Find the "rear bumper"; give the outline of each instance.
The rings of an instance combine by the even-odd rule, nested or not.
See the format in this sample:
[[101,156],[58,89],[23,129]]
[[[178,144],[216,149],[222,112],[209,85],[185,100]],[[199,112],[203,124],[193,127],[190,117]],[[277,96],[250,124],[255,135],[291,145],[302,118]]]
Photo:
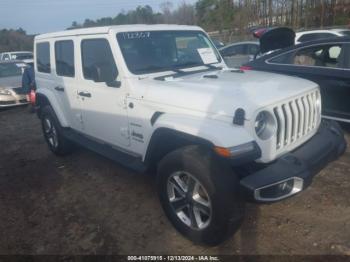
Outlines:
[[294,151],[286,154],[270,164],[252,174],[242,178],[240,182],[241,190],[245,197],[251,200],[259,202],[275,202],[286,198],[296,194],[307,188],[311,183],[314,176],[330,162],[335,160],[346,151],[346,143],[343,132],[337,122],[324,120],[321,125],[318,131],[310,140]]

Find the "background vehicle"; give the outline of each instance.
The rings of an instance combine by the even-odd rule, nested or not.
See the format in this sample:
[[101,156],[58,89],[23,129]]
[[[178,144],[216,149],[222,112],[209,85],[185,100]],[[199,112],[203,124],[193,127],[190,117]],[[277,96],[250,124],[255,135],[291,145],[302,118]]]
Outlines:
[[0,56],[0,61],[16,60],[18,61],[29,62],[33,61],[33,54],[32,52],[24,51],[18,51],[14,52],[9,52],[1,53]]
[[297,44],[309,41],[319,40],[327,38],[342,37],[350,36],[350,30],[348,29],[330,29],[328,30],[316,30],[297,32],[296,34],[295,43]]
[[25,90],[21,87],[22,81],[22,68],[17,64],[22,62],[20,61],[4,61],[0,63],[0,108],[20,105],[27,104],[27,99]]
[[321,90],[322,100],[322,113],[324,117],[340,121],[350,122],[350,105],[349,101],[350,97],[350,37],[345,38],[334,38],[308,42],[277,51],[271,54],[264,56],[246,64],[244,68],[284,74],[298,76],[315,82],[319,84]]
[[226,45],[222,42],[216,39],[211,39],[214,44],[215,45],[217,49],[219,49],[225,46]]
[[230,44],[224,47],[219,49],[220,53],[229,67],[238,67],[254,59],[254,58],[259,52],[259,43],[255,41],[247,41],[245,42],[239,42]]
[[[342,131],[336,123],[331,121],[321,121],[319,88],[315,83],[298,78],[262,72],[234,70],[227,68],[219,53],[203,30],[196,26],[162,25],[125,25],[119,26],[81,29],[41,35],[35,38],[35,73],[37,89],[37,111],[41,120],[43,133],[49,147],[57,156],[71,153],[73,143],[77,143],[139,172],[157,171],[157,188],[160,200],[165,213],[176,229],[194,242],[213,245],[218,244],[238,229],[242,220],[245,199],[261,202],[275,202],[299,193],[309,185],[314,175],[329,162],[342,155],[346,147]],[[298,121],[292,116],[300,111],[306,121]],[[289,105],[295,100],[299,101],[298,109]]]

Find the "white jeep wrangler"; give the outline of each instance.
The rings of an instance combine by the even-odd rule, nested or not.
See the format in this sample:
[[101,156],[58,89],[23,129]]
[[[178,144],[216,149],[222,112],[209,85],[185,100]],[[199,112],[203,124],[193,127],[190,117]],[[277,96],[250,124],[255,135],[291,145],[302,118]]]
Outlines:
[[346,145],[342,131],[335,122],[321,121],[321,98],[319,88],[315,83],[297,78],[262,72],[244,71],[228,68],[206,33],[201,28],[193,26],[159,25],[126,25],[74,30],[40,35],[35,38],[35,69],[37,88],[37,108],[46,141],[53,152],[62,155],[69,153],[73,144],[79,144],[140,172],[156,171],[158,192],[164,211],[177,230],[193,241],[211,245],[218,244],[237,230],[243,217],[243,201],[272,202],[289,197],[305,189],[311,182],[313,176],[330,161],[335,159],[344,152]]

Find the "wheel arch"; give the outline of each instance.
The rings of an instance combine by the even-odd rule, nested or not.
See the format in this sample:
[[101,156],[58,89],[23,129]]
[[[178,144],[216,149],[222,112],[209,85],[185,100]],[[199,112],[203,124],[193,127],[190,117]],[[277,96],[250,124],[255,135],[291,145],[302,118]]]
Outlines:
[[54,95],[49,92],[45,92],[39,91],[36,94],[36,105],[38,117],[41,118],[42,107],[43,108],[48,105],[52,107],[57,117],[59,122],[62,127],[68,127],[68,122],[60,108],[59,104]]
[[176,130],[165,127],[161,127],[156,129],[153,133],[148,146],[145,157],[144,162],[149,166],[154,168],[161,159],[170,152],[179,148],[191,145],[200,145],[209,148],[213,148],[214,144],[210,141],[200,137],[186,133]]

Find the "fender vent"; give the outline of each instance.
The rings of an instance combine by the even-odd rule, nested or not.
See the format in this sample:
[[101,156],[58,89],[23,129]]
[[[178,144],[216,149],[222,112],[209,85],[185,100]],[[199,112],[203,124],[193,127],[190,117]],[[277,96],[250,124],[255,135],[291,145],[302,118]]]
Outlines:
[[154,124],[157,120],[163,113],[163,112],[156,111],[151,118],[151,120],[150,120],[152,127]]

